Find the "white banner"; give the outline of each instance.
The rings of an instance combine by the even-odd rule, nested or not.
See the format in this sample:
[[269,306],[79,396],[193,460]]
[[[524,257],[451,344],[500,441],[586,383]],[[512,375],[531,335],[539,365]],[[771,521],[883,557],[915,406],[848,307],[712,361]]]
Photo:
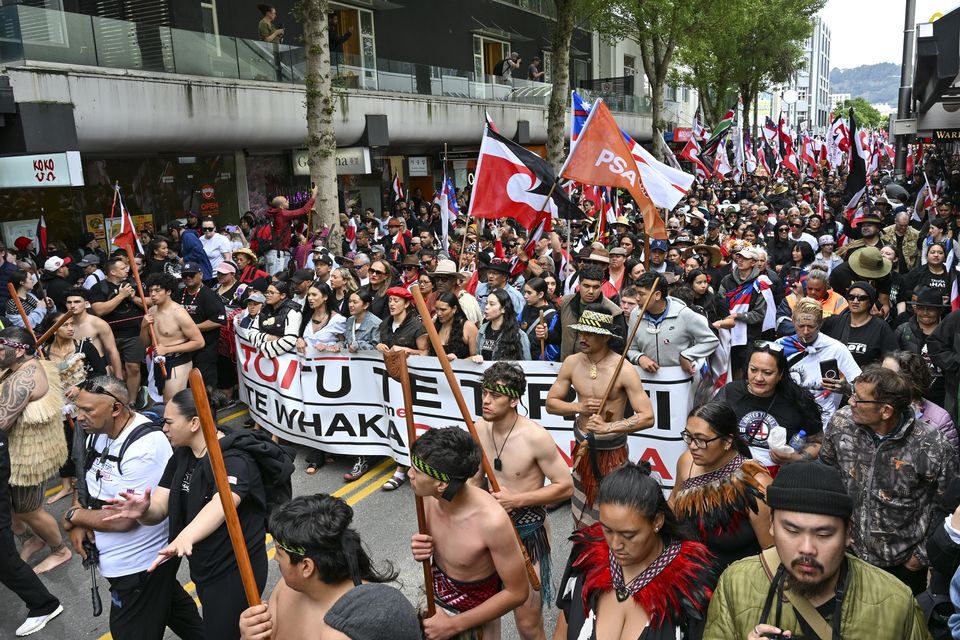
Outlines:
[[[286,353],[274,359],[262,355],[237,332],[237,355],[241,400],[249,406],[253,420],[284,440],[338,454],[392,457],[402,464],[410,464],[401,385],[387,375],[381,354],[375,351],[352,354],[324,354],[315,358]],[[692,378],[677,367],[664,367],[654,374],[639,371],[653,407],[656,425],[628,438],[631,460],[648,460],[668,491],[672,488],[677,459],[686,447],[681,438],[689,410]],[[435,357],[410,357],[407,362],[411,378],[413,412],[417,431],[454,425],[465,428],[456,402]],[[550,431],[569,466],[575,441],[572,430],[573,416],[566,418],[546,413],[546,398],[559,370],[559,363],[536,361],[521,361],[528,385],[520,411]],[[468,407],[476,417],[481,414],[481,375],[486,366],[459,359],[452,364]]]

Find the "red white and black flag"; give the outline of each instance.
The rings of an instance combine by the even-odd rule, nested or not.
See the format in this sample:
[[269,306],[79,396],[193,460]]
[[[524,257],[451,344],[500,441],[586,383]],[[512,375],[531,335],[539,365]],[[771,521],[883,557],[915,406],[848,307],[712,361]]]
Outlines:
[[37,243],[37,250],[40,257],[47,257],[47,226],[45,220],[43,208],[41,210],[41,216],[38,222],[36,233]]
[[469,211],[470,216],[487,219],[513,218],[529,231],[538,224],[540,211],[550,212],[551,216],[564,219],[580,219],[583,214],[570,200],[565,190],[559,187],[553,188],[557,180],[552,168],[543,158],[486,127],[478,159]]
[[848,175],[843,196],[845,204],[845,212],[848,222],[852,222],[852,215],[866,190],[867,168],[871,152],[866,136],[858,127],[852,107],[849,113],[849,126],[850,146]]
[[692,135],[679,155],[679,157],[691,162],[695,168],[697,177],[702,181],[708,180],[712,174],[710,170],[703,161],[701,157],[701,150],[699,142],[696,135]]
[[399,178],[398,174],[395,173],[394,178],[392,184],[392,188],[393,204],[400,202],[405,200],[405,194],[402,183]]

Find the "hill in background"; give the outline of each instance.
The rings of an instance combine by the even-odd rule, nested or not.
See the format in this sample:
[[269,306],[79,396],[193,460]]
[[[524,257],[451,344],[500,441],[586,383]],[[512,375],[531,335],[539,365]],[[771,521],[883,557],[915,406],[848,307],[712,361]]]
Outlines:
[[885,103],[892,105],[897,105],[899,87],[900,65],[893,63],[880,63],[871,65],[864,65],[850,69],[832,69],[830,75],[830,93],[850,93],[852,97],[864,97],[870,104]]

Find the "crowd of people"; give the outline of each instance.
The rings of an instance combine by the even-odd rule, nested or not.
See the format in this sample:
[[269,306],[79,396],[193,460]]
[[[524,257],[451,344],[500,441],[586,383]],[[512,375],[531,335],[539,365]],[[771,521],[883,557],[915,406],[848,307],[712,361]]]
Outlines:
[[[579,219],[553,221],[553,230],[536,239],[512,219],[489,221],[460,216],[444,231],[439,208],[418,191],[384,211],[349,211],[342,216],[343,245],[330,247],[327,229],[307,229],[313,198],[296,210],[280,195],[265,212],[244,214],[236,227],[192,214],[158,232],[142,231],[143,253],[107,252],[90,233],[72,250],[54,241],[42,249],[24,237],[1,249],[0,282],[4,308],[0,350],[0,581],[24,600],[29,613],[17,636],[36,632],[64,609],[38,578],[78,555],[97,566],[110,585],[110,630],[115,638],[162,638],[167,626],[182,638],[294,638],[306,620],[330,638],[497,638],[501,617],[512,612],[521,638],[545,638],[544,608],[560,608],[553,638],[682,638],[840,637],[947,638],[960,630],[949,595],[960,596],[960,437],[956,428],[960,363],[957,300],[960,174],[955,157],[929,150],[927,168],[941,195],[929,209],[914,204],[925,179],[919,171],[903,185],[878,176],[853,215],[844,213],[844,176],[754,178],[695,186],[665,218],[668,238],[645,238],[642,216],[626,198],[612,223],[581,195]],[[235,332],[240,328],[262,355],[395,352],[484,363],[478,444],[462,428],[433,428],[420,437],[382,489],[393,492],[407,483],[424,502],[427,530],[411,540],[413,559],[430,562],[438,611],[420,618],[396,587],[393,567],[373,561],[351,525],[352,508],[328,495],[299,496],[277,506],[270,487],[293,470],[266,425],[221,430],[221,445],[260,592],[267,580],[266,533],[272,534],[282,577],[266,604],[247,609],[187,376],[199,368],[216,407],[239,402]],[[647,463],[628,459],[628,435],[659,425],[641,379],[676,367],[699,384],[681,436],[686,445],[667,493]],[[545,404],[550,415],[573,417],[572,470],[547,431],[518,409],[527,387],[524,361],[560,362]],[[569,558],[551,558],[547,511],[570,502],[573,550]],[[60,522],[47,513],[43,492],[51,476],[60,476],[63,488],[46,501],[73,500]],[[185,555],[203,607],[203,617],[175,575]],[[331,458],[319,442],[305,453],[304,473],[315,475]],[[359,480],[374,462],[358,455],[343,480]],[[413,301],[413,285],[422,291],[430,317],[420,315]],[[456,193],[462,211],[469,210],[469,188]],[[481,457],[492,461],[493,479],[481,469]],[[442,355],[427,338],[437,332]],[[35,335],[53,333],[38,349]]]

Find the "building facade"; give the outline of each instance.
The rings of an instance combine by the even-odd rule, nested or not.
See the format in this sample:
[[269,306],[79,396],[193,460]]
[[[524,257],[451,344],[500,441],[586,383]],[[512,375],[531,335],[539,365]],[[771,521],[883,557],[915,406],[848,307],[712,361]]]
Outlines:
[[[244,211],[262,209],[272,195],[287,194],[294,206],[306,198],[310,178],[301,153],[306,140],[303,33],[293,13],[294,0],[277,0],[274,28],[284,27],[283,41],[268,43],[257,39],[260,14],[253,0],[0,0],[0,112],[6,83],[13,107],[0,126],[0,155],[21,156],[28,163],[45,154],[79,152],[83,186],[0,187],[0,219],[4,241],[12,242],[13,227],[22,232],[43,211],[49,226],[74,242],[84,230],[102,228],[110,213],[114,183],[119,183],[129,208],[156,229],[190,210],[216,215],[222,224],[235,223]],[[332,62],[341,206],[382,208],[392,175],[399,175],[409,190],[431,195],[445,170],[460,188],[469,184],[487,112],[504,134],[538,152],[544,152],[553,57],[550,49],[555,22],[552,0],[347,0],[331,4]],[[575,29],[570,62],[571,87],[593,82],[593,33]],[[622,127],[639,140],[649,139],[650,119],[641,102],[624,98],[610,102]],[[512,51],[519,53],[522,66],[507,80],[498,72]],[[528,81],[528,68],[534,56],[541,58],[544,77]]]
[[797,73],[794,80],[787,88],[794,89],[798,95],[797,100],[790,108],[791,124],[798,129],[824,135],[829,128],[831,108],[829,72],[830,72],[830,50],[831,32],[821,16],[817,15],[814,21],[813,33],[805,42],[805,50],[806,66]]

